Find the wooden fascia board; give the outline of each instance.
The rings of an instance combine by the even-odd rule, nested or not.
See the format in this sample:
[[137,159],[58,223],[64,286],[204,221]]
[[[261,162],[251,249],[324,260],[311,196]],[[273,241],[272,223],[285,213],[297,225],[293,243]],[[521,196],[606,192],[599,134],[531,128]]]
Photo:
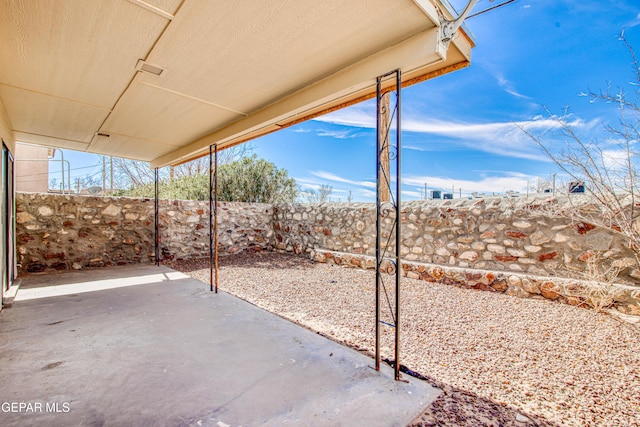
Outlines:
[[[288,122],[280,124],[264,131],[256,135],[251,135],[241,139],[235,139],[223,145],[219,145],[219,149],[222,150],[236,146],[250,141],[254,139],[277,131],[315,118],[365,101],[374,98],[376,94],[375,90],[367,92],[363,95],[351,99],[345,102],[332,105],[330,107],[315,111],[307,115],[298,117]],[[428,72],[404,81],[402,85],[403,88],[453,72],[468,67],[471,63],[466,60],[439,69],[434,71]],[[183,159],[176,163],[172,163],[173,167],[202,157],[208,155],[208,146],[206,149],[195,153],[192,155]]]

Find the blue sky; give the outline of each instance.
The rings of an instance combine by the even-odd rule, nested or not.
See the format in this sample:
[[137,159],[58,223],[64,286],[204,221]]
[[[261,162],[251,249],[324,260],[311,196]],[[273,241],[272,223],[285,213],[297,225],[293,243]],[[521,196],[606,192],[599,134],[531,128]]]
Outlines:
[[[600,91],[610,82],[612,87],[633,88],[628,84],[634,78],[629,53],[617,37],[623,29],[629,42],[640,53],[640,3],[636,0],[518,0],[511,4],[471,19],[467,23],[476,40],[471,67],[403,89],[403,200],[419,199],[425,182],[430,190],[440,189],[465,196],[473,192],[527,191],[527,186],[558,171],[552,162],[513,123],[518,123],[539,133],[554,127],[545,110],[561,115],[567,105],[577,130],[588,138],[602,135],[603,125],[619,120],[614,106],[594,103],[580,94],[589,90]],[[369,101],[263,137],[252,142],[254,153],[288,170],[302,188],[315,188],[325,183],[333,187],[332,199],[345,201],[350,191],[354,201],[374,201],[375,194],[375,101]],[[71,159],[73,168],[90,166],[99,163],[97,157],[66,152],[65,158]],[[501,1],[479,0],[475,12],[491,6]],[[81,177],[98,169],[85,168],[72,171],[72,175]],[[451,0],[452,5],[461,11],[467,0]]]

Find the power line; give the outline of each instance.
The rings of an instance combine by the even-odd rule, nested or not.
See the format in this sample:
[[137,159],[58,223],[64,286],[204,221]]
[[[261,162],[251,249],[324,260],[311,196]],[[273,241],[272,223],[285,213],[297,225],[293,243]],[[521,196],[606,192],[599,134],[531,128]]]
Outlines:
[[486,9],[472,14],[467,17],[466,19],[470,19],[496,9],[503,6],[507,5],[516,1],[517,0],[508,0],[500,4],[495,5]]
[[[50,171],[46,172],[42,172],[29,174],[22,175],[18,175],[15,177],[30,177],[42,175],[48,175],[51,173],[57,173],[60,171]],[[70,169],[70,171],[92,168],[93,168],[99,165],[98,164],[94,165],[93,165],[75,168]]]

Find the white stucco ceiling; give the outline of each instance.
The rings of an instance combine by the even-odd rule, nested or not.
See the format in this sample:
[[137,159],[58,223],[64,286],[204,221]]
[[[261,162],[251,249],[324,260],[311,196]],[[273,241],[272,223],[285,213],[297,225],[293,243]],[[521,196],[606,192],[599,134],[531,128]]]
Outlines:
[[[375,77],[399,67],[402,71],[406,85],[469,65],[472,42],[462,31],[448,47],[440,42],[440,14],[448,14],[437,0],[261,0],[8,0],[0,2],[0,99],[18,141],[149,161],[155,166],[179,163],[204,153],[212,143],[224,148],[369,97],[375,92]],[[158,76],[137,70],[139,59],[164,69]]]

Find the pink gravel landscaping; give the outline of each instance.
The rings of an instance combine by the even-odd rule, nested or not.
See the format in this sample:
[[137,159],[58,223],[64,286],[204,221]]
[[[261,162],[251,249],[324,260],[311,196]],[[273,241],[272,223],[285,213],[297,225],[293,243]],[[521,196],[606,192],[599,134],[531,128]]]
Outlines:
[[[402,364],[443,388],[446,392],[416,419],[412,425],[467,426],[605,426],[640,427],[640,328],[603,313],[543,300],[518,298],[505,295],[403,278],[401,293]],[[374,272],[314,262],[304,257],[263,252],[239,254],[221,258],[220,289],[356,349],[372,355],[374,347]],[[169,266],[208,283],[210,266],[206,260],[173,261]],[[392,359],[392,329],[383,327],[383,357]]]

